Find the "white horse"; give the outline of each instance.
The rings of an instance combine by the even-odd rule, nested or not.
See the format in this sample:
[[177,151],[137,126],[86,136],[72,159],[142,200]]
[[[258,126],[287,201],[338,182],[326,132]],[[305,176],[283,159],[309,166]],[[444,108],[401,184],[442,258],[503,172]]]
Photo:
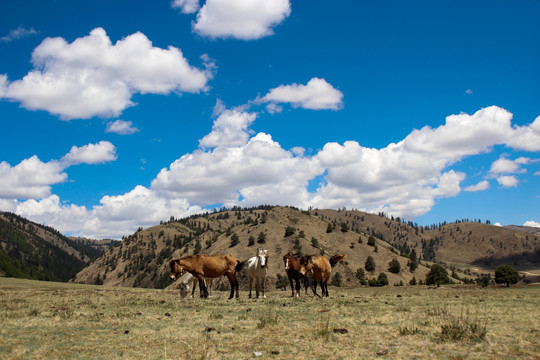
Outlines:
[[258,248],[255,256],[247,260],[247,269],[249,281],[249,298],[253,297],[251,295],[253,280],[255,280],[256,297],[259,298],[259,292],[262,288],[262,294],[263,298],[266,298],[265,291],[265,279],[267,272],[268,251]]
[[[180,296],[185,299],[190,289],[190,282],[192,290],[190,298],[194,298],[194,293],[198,283],[198,279],[194,277],[189,271],[182,279],[180,283]],[[209,297],[212,297],[212,286],[213,278],[205,278],[205,280],[209,294]]]

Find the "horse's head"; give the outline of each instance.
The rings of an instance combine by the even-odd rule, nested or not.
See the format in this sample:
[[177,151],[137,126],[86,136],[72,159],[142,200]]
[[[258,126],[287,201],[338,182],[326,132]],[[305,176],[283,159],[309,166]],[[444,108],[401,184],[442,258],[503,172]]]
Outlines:
[[265,268],[267,264],[268,256],[268,251],[263,249],[257,248],[257,260],[261,267],[261,268]]
[[180,296],[183,298],[185,298],[189,292],[190,288],[189,284],[181,283],[180,286]]
[[313,262],[312,261],[312,256],[302,256],[300,259],[299,264],[300,262],[300,267],[299,271],[304,277],[308,273],[312,271]]
[[176,280],[177,276],[180,275],[181,276],[184,272],[184,267],[180,264],[180,260],[178,259],[174,260],[171,260],[170,264],[170,279],[172,280]]
[[287,271],[291,268],[292,264],[291,265],[291,260],[293,257],[294,256],[290,253],[286,253],[288,254],[283,255],[283,259],[286,272]]

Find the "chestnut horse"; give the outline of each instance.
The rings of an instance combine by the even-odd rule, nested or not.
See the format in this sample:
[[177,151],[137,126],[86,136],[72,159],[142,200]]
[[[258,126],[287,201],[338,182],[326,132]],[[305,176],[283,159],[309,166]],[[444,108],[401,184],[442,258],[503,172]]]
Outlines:
[[[307,275],[307,271],[305,267],[300,264],[300,258],[297,257],[290,252],[282,256],[284,263],[286,272],[290,282],[292,293],[292,297],[295,297],[295,288],[296,290],[296,296],[299,297],[300,295],[300,280],[303,280],[306,294],[309,282]],[[296,287],[293,286],[293,280],[295,281]]]
[[199,282],[200,294],[201,298],[208,298],[208,290],[205,282],[205,278],[215,278],[226,275],[230,283],[231,291],[229,299],[233,298],[236,289],[236,298],[239,298],[239,283],[236,276],[236,272],[242,270],[243,262],[238,261],[233,255],[210,255],[198,254],[196,255],[188,256],[178,259],[171,260],[169,265],[171,270],[170,275],[171,280],[175,280],[178,275],[182,275],[186,271],[192,274]]
[[327,284],[330,278],[331,273],[331,269],[339,262],[344,260],[343,259],[347,256],[342,254],[335,254],[332,258],[328,259],[321,255],[317,255],[305,256],[301,258],[300,263],[308,272],[312,273],[314,278],[313,293],[318,296],[316,292],[317,286],[317,281],[320,284],[323,297],[329,297],[328,288]]

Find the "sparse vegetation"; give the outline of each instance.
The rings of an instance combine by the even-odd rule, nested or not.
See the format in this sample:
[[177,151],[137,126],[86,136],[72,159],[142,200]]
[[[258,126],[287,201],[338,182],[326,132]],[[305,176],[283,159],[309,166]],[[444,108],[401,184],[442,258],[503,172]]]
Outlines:
[[2,324],[2,340],[0,344],[0,358],[51,358],[230,359],[253,358],[253,351],[261,352],[263,358],[297,359],[300,354],[308,354],[312,358],[379,358],[386,350],[388,359],[506,359],[510,358],[537,359],[540,323],[539,296],[537,286],[515,287],[482,287],[442,286],[436,290],[425,287],[330,288],[330,298],[322,299],[309,295],[296,299],[290,297],[290,292],[275,290],[267,293],[268,299],[254,301],[247,299],[247,291],[241,291],[239,300],[229,301],[227,292],[214,291],[214,299],[180,299],[177,290],[138,289],[56,283],[0,278],[0,320]]

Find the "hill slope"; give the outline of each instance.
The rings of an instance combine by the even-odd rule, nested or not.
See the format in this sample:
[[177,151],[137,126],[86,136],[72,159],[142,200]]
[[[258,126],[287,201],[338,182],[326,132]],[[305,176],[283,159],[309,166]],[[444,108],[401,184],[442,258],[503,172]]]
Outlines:
[[[367,257],[372,255],[376,264],[375,271],[366,273],[366,278],[374,278],[381,272],[386,272],[391,285],[402,282],[406,284],[414,277],[418,280],[424,280],[428,269],[422,265],[411,274],[407,265],[408,258],[397,254],[407,255],[414,249],[420,258],[445,264],[462,274],[476,275],[480,272],[492,271],[500,263],[509,263],[522,270],[531,269],[539,270],[540,240],[535,234],[473,222],[460,222],[429,227],[421,227],[384,216],[357,211],[323,210],[302,211],[286,207],[261,207],[257,208],[224,210],[172,221],[139,231],[112,247],[78,274],[74,281],[84,283],[164,288],[170,285],[168,278],[168,263],[171,259],[196,253],[216,254],[229,253],[244,261],[254,255],[257,247],[268,249],[270,255],[268,275],[270,283],[274,282],[278,274],[285,275],[281,256],[289,251],[307,254],[324,253],[329,256],[339,252],[347,255],[346,263],[337,265],[333,272],[341,272],[345,286],[358,284],[355,274],[358,269],[364,267]],[[388,272],[388,262],[398,258],[402,270],[397,274]],[[376,238],[376,247],[368,244],[369,236]],[[246,286],[244,271],[241,275],[241,285]],[[294,229],[291,235],[286,235],[287,228]],[[233,245],[235,237],[238,243]]]
[[[168,278],[168,263],[171,259],[196,253],[217,254],[230,253],[242,261],[254,256],[256,247],[262,247],[269,250],[269,282],[273,284],[278,274],[285,275],[282,256],[289,251],[306,254],[315,254],[323,252],[328,256],[337,253],[347,254],[346,262],[335,267],[332,272],[341,272],[344,284],[358,284],[355,274],[358,268],[363,268],[368,256],[373,256],[376,266],[374,271],[365,275],[369,278],[374,278],[381,272],[387,272],[390,284],[407,283],[414,277],[424,279],[428,269],[422,265],[412,274],[407,267],[408,259],[397,255],[391,246],[379,240],[378,247],[368,245],[368,234],[337,228],[327,233],[330,222],[312,214],[285,207],[262,207],[255,209],[242,210],[236,209],[171,221],[138,232],[128,237],[121,243],[111,248],[76,276],[76,282],[129,286],[156,287],[160,288],[170,285]],[[388,263],[395,258],[400,262],[401,272],[397,274],[388,273]],[[240,282],[244,287],[247,282],[242,279],[246,274],[242,272]],[[286,236],[287,228],[294,229],[293,233]],[[238,244],[231,246],[237,236]]]
[[68,281],[92,259],[100,255],[101,251],[92,248],[83,243],[69,239],[52,228],[37,224],[12,213],[0,212],[0,275],[4,276],[57,281]]

